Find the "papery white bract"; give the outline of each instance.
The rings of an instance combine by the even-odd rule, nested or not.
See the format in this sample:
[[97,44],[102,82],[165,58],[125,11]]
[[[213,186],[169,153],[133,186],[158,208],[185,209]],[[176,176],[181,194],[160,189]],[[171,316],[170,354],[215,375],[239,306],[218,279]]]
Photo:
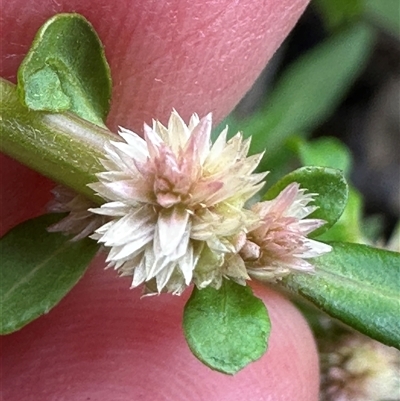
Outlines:
[[[244,140],[239,133],[227,142],[227,128],[223,131],[212,146],[210,138],[212,125],[211,113],[200,120],[194,113],[188,126],[174,110],[166,127],[156,120],[151,127],[144,125],[144,138],[121,127],[119,134],[126,142],[113,141],[105,146],[106,158],[102,163],[106,171],[97,175],[99,182],[89,186],[108,202],[99,208],[89,209],[94,213],[110,217],[111,221],[99,228],[92,237],[110,249],[106,262],[125,275],[133,275],[132,287],[145,283],[145,293],[172,292],[179,295],[192,281],[201,288],[211,284],[218,289],[224,276],[242,282],[248,278],[242,259],[234,256],[245,241],[246,232],[258,224],[259,218],[253,211],[244,209],[244,205],[263,185],[262,181],[266,174],[252,174],[263,155],[247,156],[251,141]],[[227,264],[227,257],[236,259],[236,263]]]
[[68,213],[67,216],[46,229],[50,232],[61,232],[68,235],[75,235],[70,241],[77,241],[89,236],[94,233],[94,231],[105,224],[107,220],[106,216],[95,215],[87,209],[97,206],[91,201],[84,196],[70,189],[60,185],[58,185],[51,191],[54,197],[47,206],[47,210],[51,213]]
[[261,223],[257,228],[248,233],[246,242],[240,250],[240,254],[245,262],[249,275],[253,278],[261,280],[274,280],[284,276],[294,271],[313,272],[315,267],[305,259],[316,257],[331,251],[331,246],[308,238],[307,235],[321,226],[326,222],[320,219],[306,219],[317,207],[307,205],[314,200],[315,194],[306,193],[306,189],[300,189],[299,183],[290,183],[275,199],[254,204],[251,210],[260,217]]

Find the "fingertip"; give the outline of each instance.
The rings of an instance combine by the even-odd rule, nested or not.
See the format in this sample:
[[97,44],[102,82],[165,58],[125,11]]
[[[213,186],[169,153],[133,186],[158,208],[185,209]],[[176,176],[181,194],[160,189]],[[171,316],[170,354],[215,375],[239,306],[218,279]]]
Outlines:
[[140,132],[144,122],[150,123],[153,117],[165,122],[173,107],[187,120],[194,111],[202,116],[212,110],[215,124],[226,116],[250,87],[263,68],[295,24],[310,0],[267,0],[260,2],[249,0],[238,1],[224,0],[194,1],[171,0],[163,3],[138,0],[121,0],[112,5],[108,0],[87,1],[75,0],[42,0],[30,1],[28,5],[25,0],[4,1],[1,43],[4,55],[0,68],[2,75],[10,79],[15,79],[16,71],[36,32],[46,19],[57,13],[66,12],[79,12],[92,23],[103,42],[113,77],[113,100],[108,122],[111,129],[116,131],[118,124]]
[[[1,76],[15,81],[16,72],[40,26],[54,14],[64,12],[79,12],[93,24],[103,43],[110,64],[114,82],[112,108],[107,122],[113,131],[120,125],[141,133],[144,121],[150,123],[153,117],[165,122],[174,107],[186,119],[195,112],[201,116],[213,111],[213,121],[216,125],[235,105],[250,87],[259,73],[290,31],[310,0],[266,0],[261,3],[250,0],[235,2],[228,0],[214,0],[205,2],[173,0],[161,3],[152,1],[124,0],[112,4],[107,0],[97,0],[93,3],[79,0],[38,0],[34,1],[15,0],[2,2],[1,34],[2,61],[0,65]],[[24,219],[36,215],[44,206],[43,198],[47,199],[50,182],[27,173],[14,162],[6,162],[11,171],[2,168],[1,181],[14,180],[16,186],[26,186],[26,190],[6,190],[1,209],[5,215],[3,222],[3,232]],[[35,196],[28,200],[30,190]]]
[[86,276],[55,309],[22,330],[3,339],[3,362],[7,369],[3,374],[3,387],[7,399],[11,401],[23,399],[27,401],[40,399],[40,394],[47,394],[49,401],[66,397],[71,401],[86,399],[127,401],[132,399],[221,401],[258,400],[316,401],[318,390],[318,363],[312,337],[304,321],[294,307],[281,296],[268,289],[256,289],[257,294],[267,302],[273,325],[268,352],[258,361],[254,362],[234,376],[228,376],[211,370],[199,362],[190,352],[184,339],[181,326],[183,309],[189,293],[180,298],[169,295],[140,299],[140,290],[129,291],[129,279],[118,279],[113,271],[103,271],[102,260],[91,267]]
[[272,327],[269,342],[268,356],[273,367],[272,371],[269,373],[275,382],[275,387],[280,389],[281,394],[292,394],[287,400],[311,401],[318,400],[319,390],[319,360],[315,340],[309,326],[305,319],[296,307],[281,294],[262,284],[258,283],[252,283],[252,287],[256,296],[260,297],[264,301],[269,313]]
[[0,154],[1,187],[0,196],[0,236],[1,236],[18,224],[28,219],[36,216],[45,213],[45,206],[51,197],[50,191],[54,186],[53,182],[34,171],[3,154]]

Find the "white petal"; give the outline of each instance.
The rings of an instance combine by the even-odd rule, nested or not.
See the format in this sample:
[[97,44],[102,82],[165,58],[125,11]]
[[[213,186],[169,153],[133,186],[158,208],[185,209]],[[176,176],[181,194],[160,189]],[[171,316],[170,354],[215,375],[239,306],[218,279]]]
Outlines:
[[156,280],[157,286],[158,291],[161,292],[164,287],[167,283],[171,277],[173,273],[175,268],[176,262],[170,262],[167,266],[162,269],[156,276]]
[[129,175],[138,173],[133,159],[117,148],[113,146],[113,142],[111,142],[106,144],[104,148],[106,152],[106,157],[112,164],[109,169],[106,167],[107,163],[102,162],[102,164],[109,170],[114,171],[121,171]]
[[109,241],[105,242],[105,246],[113,246],[128,245],[131,243],[138,241],[141,243],[145,242],[146,243],[151,240],[154,236],[155,225],[151,222],[147,222],[149,223],[144,224],[138,229],[133,229],[131,226],[125,233],[122,229],[113,236],[111,236]]
[[311,258],[316,257],[329,252],[333,249],[332,248],[331,246],[318,241],[313,240],[311,239],[305,238],[304,243],[305,246],[308,247],[308,250],[300,253],[301,254],[294,254],[294,256],[304,258]]
[[104,186],[104,184],[100,182],[96,182],[96,183],[87,184],[87,186],[93,190],[96,194],[105,200],[114,201],[119,200],[115,193]]
[[119,127],[119,134],[131,147],[132,148],[136,150],[136,159],[144,162],[147,158],[148,156],[148,152],[145,140],[135,133],[128,130],[122,127]]
[[147,145],[149,156],[152,160],[153,159],[159,156],[159,147],[164,143],[160,136],[150,127],[146,124],[144,126],[144,135]]
[[104,235],[102,239],[106,246],[116,246],[123,245],[136,240],[144,236],[154,235],[155,225],[155,216],[151,209],[146,206],[133,211],[117,221]]
[[226,146],[226,140],[228,131],[228,127],[225,128],[220,134],[212,146],[207,158],[204,163],[204,169],[210,174],[212,174],[220,169],[221,169],[221,162],[220,157],[222,153]]
[[[239,158],[246,158],[250,148],[252,138],[250,135],[249,137],[243,140],[240,147],[239,154]],[[260,159],[262,158],[264,151],[261,155]]]
[[305,206],[304,204],[298,203],[294,203],[294,204],[290,206],[284,214],[286,216],[292,216],[297,218],[298,219],[302,219],[306,217],[318,209],[318,206],[313,206],[315,205],[309,206]]
[[213,235],[209,238],[206,240],[208,246],[213,252],[220,253],[234,253],[235,249],[233,245],[223,238],[219,238]]
[[174,109],[169,119],[168,124],[168,142],[167,142],[174,152],[176,154],[178,154],[179,150],[184,148],[190,135],[190,130],[177,112]]
[[98,234],[102,236],[103,235],[117,222],[115,221],[110,221],[105,224],[97,229],[96,232]]
[[133,241],[127,244],[119,246],[113,246],[110,250],[109,254],[106,260],[108,262],[113,261],[117,261],[121,259],[132,258],[138,255],[144,248],[147,244],[151,242],[153,236],[149,235],[147,236],[143,236],[139,238],[135,241]]
[[[114,195],[114,200],[122,200],[126,202],[137,202],[150,203],[154,202],[154,197],[151,190],[151,183],[139,178],[134,179],[103,184],[104,190],[99,187],[95,187],[99,193],[110,193],[107,191],[111,191]],[[92,188],[95,186],[91,183],[90,187]]]
[[138,266],[135,268],[132,281],[131,288],[134,288],[138,286],[143,283],[146,279],[145,260],[143,256]]
[[[295,200],[299,190],[299,183],[290,183],[287,187],[283,189],[275,199],[271,201],[272,206],[271,209],[276,215],[292,216],[292,213],[289,213],[290,208]],[[295,213],[295,211],[292,212]]]
[[225,274],[230,277],[243,280],[246,280],[251,279],[250,278],[247,273],[246,267],[244,262],[240,256],[236,254],[233,254],[226,258],[224,266],[225,268],[224,274]]
[[300,231],[302,235],[306,235],[310,233],[320,227],[327,223],[326,222],[325,220],[317,219],[303,219],[305,220],[301,220],[296,223],[297,229]]
[[188,127],[191,132],[198,124],[199,124],[200,120],[197,114],[195,112],[190,118],[189,124]]
[[188,249],[190,238],[190,223],[189,223],[181,239],[181,240],[173,252],[170,253],[169,256],[171,260],[177,260],[183,257],[186,253]]
[[[139,147],[135,148],[134,146],[121,142],[112,142],[112,145],[116,148],[121,152],[130,157],[140,162],[145,162],[149,156],[148,152],[147,147],[142,148],[142,149]],[[145,142],[142,140],[144,144],[145,146]]]
[[104,183],[122,180],[126,180],[130,178],[130,174],[124,173],[126,172],[116,171],[106,171],[108,172],[104,172],[96,174],[96,175],[99,180],[100,181]]
[[186,149],[188,154],[194,152],[202,166],[207,157],[209,153],[210,147],[210,141],[212,125],[212,117],[210,113],[202,119],[201,119],[199,124],[194,128],[188,141]]
[[193,276],[193,272],[195,265],[195,261],[193,249],[192,245],[189,245],[185,254],[179,261],[179,267],[184,277],[185,283],[187,285],[189,285],[191,281]]
[[109,216],[114,217],[120,216],[122,217],[129,213],[130,209],[130,206],[128,206],[122,202],[116,201],[115,202],[111,202],[104,204],[99,208],[93,208],[87,209],[91,212],[96,214]]
[[171,209],[162,210],[159,214],[157,225],[156,237],[159,243],[161,255],[170,255],[178,246],[184,236],[189,220],[189,213],[184,209],[180,207],[169,208]]
[[[163,269],[171,263],[171,260],[166,256],[160,256],[162,257],[152,260],[153,259],[146,260],[146,272],[147,280],[157,276]],[[153,263],[150,262],[153,261]]]

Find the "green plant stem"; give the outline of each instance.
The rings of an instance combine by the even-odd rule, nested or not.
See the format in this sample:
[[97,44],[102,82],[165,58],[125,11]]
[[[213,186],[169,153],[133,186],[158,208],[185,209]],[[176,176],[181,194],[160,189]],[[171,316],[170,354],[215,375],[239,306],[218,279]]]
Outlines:
[[100,204],[100,200],[86,184],[97,181],[95,174],[103,170],[100,159],[104,157],[104,144],[110,140],[118,140],[118,138],[109,131],[79,118],[70,113],[56,114],[32,111],[23,106],[18,98],[16,86],[0,77],[0,150],[13,158],[53,180],[78,192]]

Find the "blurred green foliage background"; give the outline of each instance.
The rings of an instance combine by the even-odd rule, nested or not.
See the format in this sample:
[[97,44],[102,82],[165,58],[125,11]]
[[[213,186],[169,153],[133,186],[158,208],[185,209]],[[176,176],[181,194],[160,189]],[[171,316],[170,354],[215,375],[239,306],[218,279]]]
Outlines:
[[251,151],[257,153],[267,149],[259,169],[270,170],[267,188],[288,172],[299,166],[312,165],[326,166],[342,169],[352,184],[349,203],[340,221],[323,239],[366,243],[383,244],[390,236],[400,215],[400,139],[399,96],[395,96],[400,86],[400,2],[396,0],[313,0],[297,26],[271,61],[251,90],[237,107],[214,132],[219,133],[225,125],[229,125],[231,135],[243,130],[244,136],[253,136]]

